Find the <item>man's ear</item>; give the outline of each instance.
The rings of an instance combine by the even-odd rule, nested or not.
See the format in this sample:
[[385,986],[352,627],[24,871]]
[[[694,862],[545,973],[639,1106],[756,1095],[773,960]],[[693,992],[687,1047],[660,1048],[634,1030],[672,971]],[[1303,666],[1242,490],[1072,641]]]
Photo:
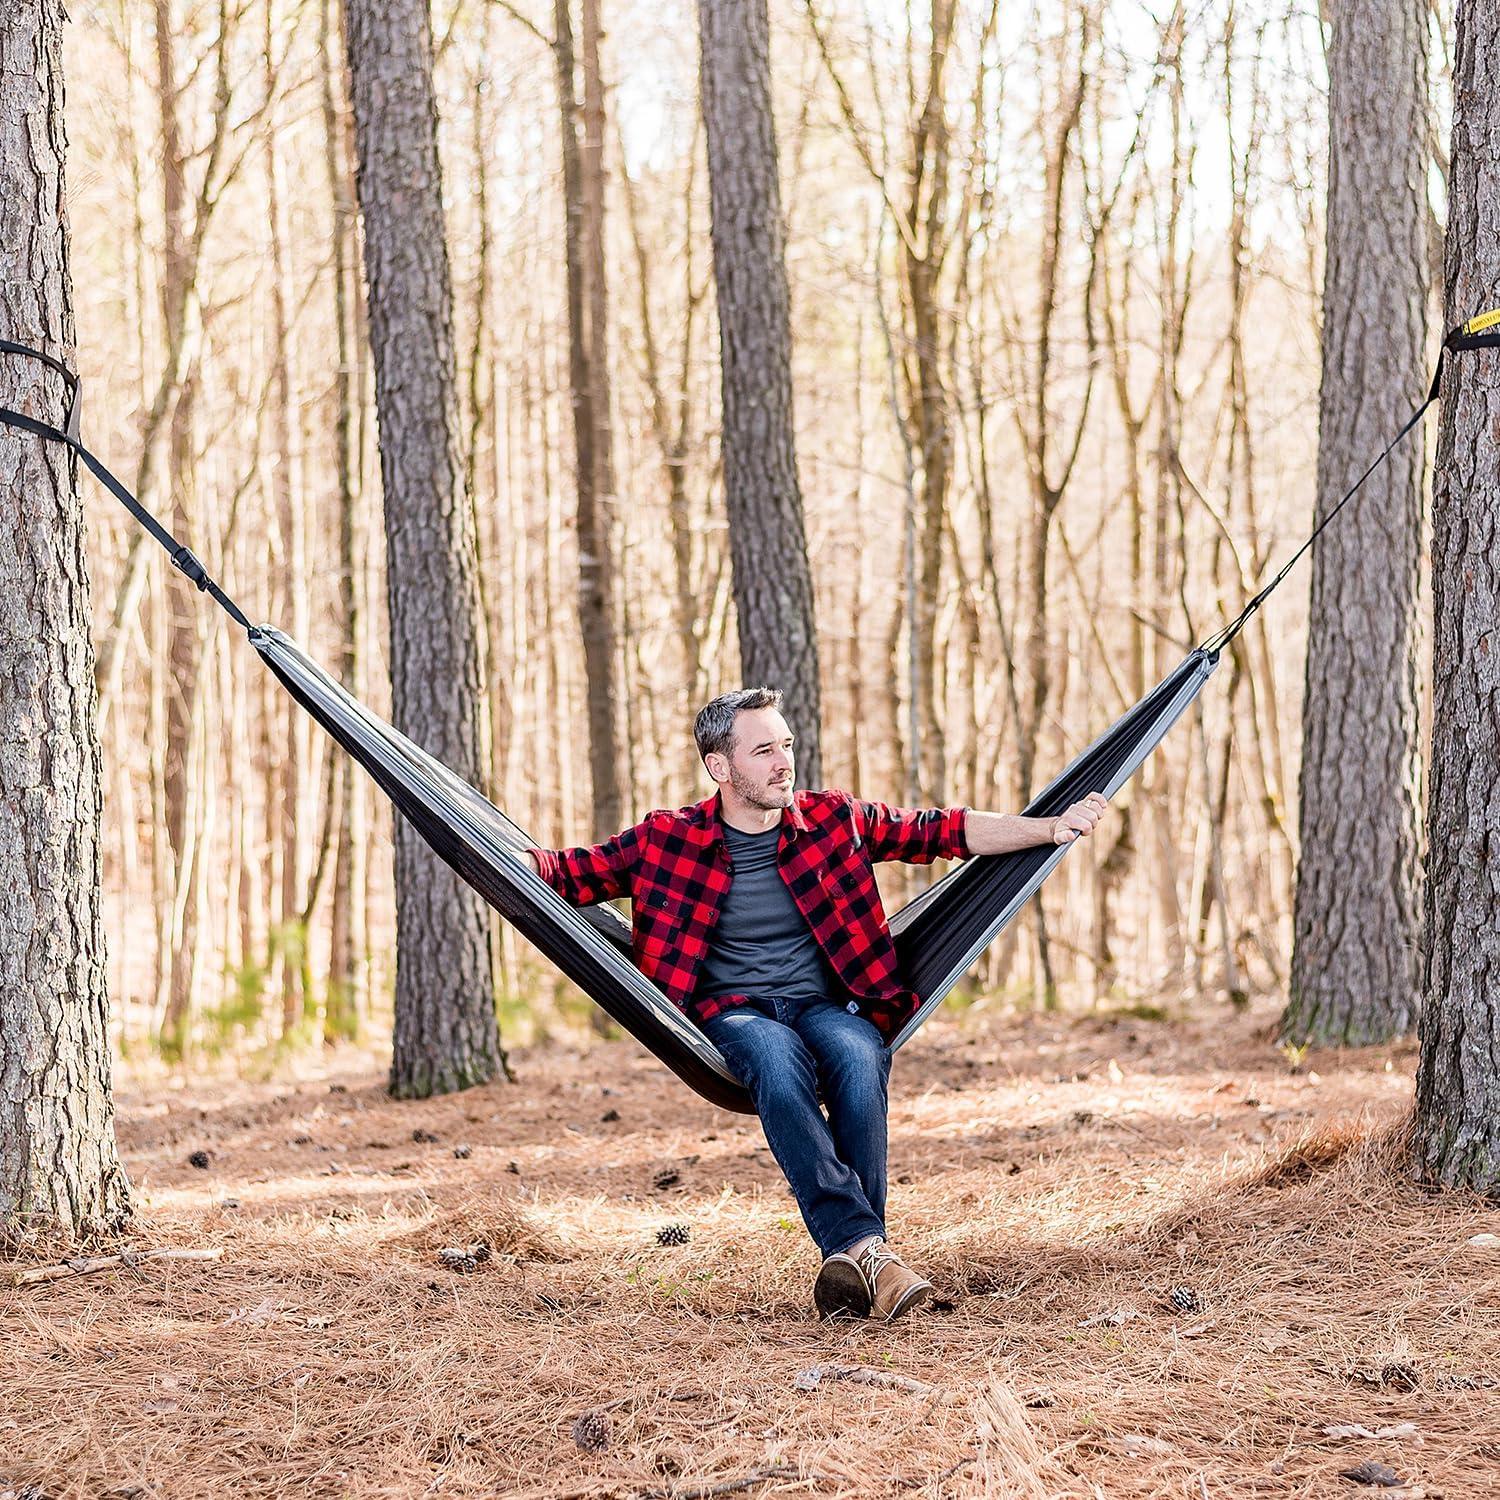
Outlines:
[[722,784],[729,780],[729,766],[726,758],[717,752],[711,752],[704,757],[704,762],[710,776],[716,783]]

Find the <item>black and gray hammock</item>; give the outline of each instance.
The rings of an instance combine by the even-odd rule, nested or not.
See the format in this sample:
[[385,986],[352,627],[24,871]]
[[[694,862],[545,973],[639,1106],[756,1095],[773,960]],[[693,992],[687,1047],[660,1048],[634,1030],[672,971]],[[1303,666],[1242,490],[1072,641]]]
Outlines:
[[[39,360],[62,379],[67,398],[61,427],[0,407],[0,423],[67,446],[170,554],[172,563],[245,629],[251,644],[290,694],[365,768],[436,853],[618,1023],[710,1103],[753,1114],[749,1097],[705,1035],[632,963],[629,923],[610,905],[573,909],[532,870],[523,852],[535,842],[483,795],[354,698],[279,629],[253,624],[211,578],[197,557],[171,534],[80,441],[80,381],[59,360],[25,346],[0,340],[0,352]],[[904,983],[921,999],[919,1007],[889,1045],[903,1046],[1066,855],[1069,845],[972,858],[956,866],[889,918]],[[1275,577],[1250,600],[1237,617],[1201,645],[1083,751],[1024,808],[1027,816],[1050,817],[1092,792],[1110,797],[1125,784],[1197,697],[1226,647],[1318,536],[1437,399],[1441,361],[1426,401]],[[1443,351],[1500,346],[1499,311],[1472,320],[1447,336]]]

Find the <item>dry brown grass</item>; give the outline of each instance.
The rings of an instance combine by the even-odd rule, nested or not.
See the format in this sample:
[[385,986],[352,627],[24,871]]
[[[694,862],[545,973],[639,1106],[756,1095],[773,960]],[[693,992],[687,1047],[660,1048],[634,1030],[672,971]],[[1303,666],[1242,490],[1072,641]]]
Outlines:
[[[939,1308],[893,1326],[820,1327],[806,1305],[815,1258],[755,1123],[702,1106],[629,1042],[519,1056],[521,1082],[427,1103],[391,1103],[369,1071],[286,1085],[123,1090],[121,1137],[143,1208],[135,1243],[222,1247],[214,1264],[164,1262],[0,1295],[0,1493],[72,1496],[771,1496],[1221,1497],[1439,1493],[1453,1500],[1500,1494],[1500,1252],[1468,1243],[1500,1216],[1467,1197],[1429,1197],[1405,1178],[1393,1132],[1410,1099],[1410,1048],[1311,1057],[1297,1075],[1248,1021],[1206,1023],[1006,1021],[973,1014],[934,1023],[894,1070],[892,1235],[939,1283]],[[1404,1491],[1361,1490],[1339,1474],[1376,1458],[1412,1482]],[[441,1265],[439,1250],[485,1244],[491,1253],[468,1274]],[[691,1228],[687,1246],[659,1248],[655,1231],[673,1221]],[[1385,1438],[1329,1437],[1330,1424],[1403,1431]],[[1202,1311],[1177,1311],[1168,1296],[1179,1285],[1196,1291]]]

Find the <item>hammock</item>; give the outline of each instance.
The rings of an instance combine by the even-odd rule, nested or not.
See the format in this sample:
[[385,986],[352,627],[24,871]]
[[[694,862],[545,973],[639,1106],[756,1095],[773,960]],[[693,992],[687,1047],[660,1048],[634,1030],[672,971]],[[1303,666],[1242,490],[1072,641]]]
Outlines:
[[[710,1104],[754,1114],[750,1098],[708,1039],[631,961],[630,927],[612,906],[572,908],[533,871],[523,852],[535,843],[483,795],[351,696],[282,632],[268,625],[253,626],[188,548],[180,544],[80,442],[80,382],[61,362],[25,346],[0,340],[0,352],[36,359],[61,376],[68,394],[62,428],[0,407],[0,422],[69,447],[167,551],[174,565],[246,630],[251,644],[289,693],[364,767],[437,854],[616,1021]],[[904,983],[918,994],[921,1004],[889,1045],[902,1046],[1063,859],[1070,844],[971,858],[953,869],[888,919]],[[1249,600],[1240,615],[1203,644],[1077,756],[1024,810],[1027,816],[1054,816],[1092,791],[1113,796],[1195,700],[1229,643],[1315,540],[1437,398],[1442,359],[1426,400],[1384,452],[1328,514],[1274,580]],[[1472,320],[1448,335],[1443,350],[1500,347],[1499,311]]]
[[[533,871],[523,852],[535,842],[473,787],[361,704],[282,632],[264,626],[250,628],[249,641],[287,690],[370,774],[434,850],[595,1002],[704,1098],[723,1107],[754,1114],[749,1095],[730,1073],[714,1045],[631,961],[630,926],[610,905],[573,908]],[[889,1045],[902,1045],[1065,856],[1067,845],[1032,848],[1005,855],[974,857],[957,866],[889,919],[904,982],[917,992],[922,1004]],[[1138,704],[1078,756],[1025,810],[1029,816],[1053,816],[1092,791],[1110,796],[1125,783],[1196,696],[1217,665],[1217,654],[1197,650]]]

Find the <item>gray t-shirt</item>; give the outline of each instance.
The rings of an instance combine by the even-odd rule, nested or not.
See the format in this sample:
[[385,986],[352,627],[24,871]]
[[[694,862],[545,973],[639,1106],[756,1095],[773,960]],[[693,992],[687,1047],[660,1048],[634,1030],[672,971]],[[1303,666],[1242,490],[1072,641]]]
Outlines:
[[701,998],[730,994],[762,999],[809,999],[830,997],[835,979],[806,921],[781,878],[777,861],[780,826],[760,834],[749,834],[725,825],[724,831],[733,868],[731,888],[724,901],[700,975],[697,993]]

